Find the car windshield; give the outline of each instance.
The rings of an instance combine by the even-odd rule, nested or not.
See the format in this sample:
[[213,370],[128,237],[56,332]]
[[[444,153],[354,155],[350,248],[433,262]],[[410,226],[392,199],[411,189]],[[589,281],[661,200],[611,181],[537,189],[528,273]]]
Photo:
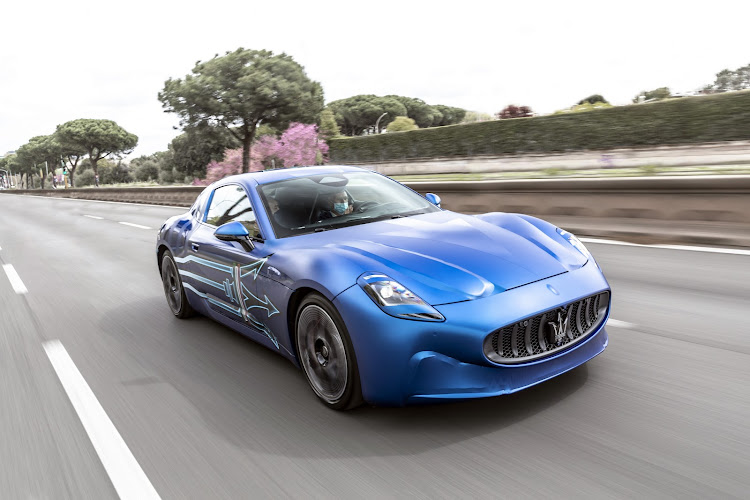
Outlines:
[[418,194],[389,178],[370,172],[348,172],[342,173],[320,174],[283,180],[259,186],[259,190],[275,233],[279,238],[389,219],[439,211],[437,207]]

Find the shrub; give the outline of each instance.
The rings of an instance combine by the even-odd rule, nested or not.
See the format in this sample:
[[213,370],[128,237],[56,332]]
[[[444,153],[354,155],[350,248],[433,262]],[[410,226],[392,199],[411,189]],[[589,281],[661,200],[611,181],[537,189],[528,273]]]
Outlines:
[[159,166],[157,162],[150,159],[148,159],[138,164],[135,170],[135,177],[137,181],[142,181],[158,180],[159,176]]
[[159,170],[159,184],[171,184],[175,182],[175,174],[174,170]]
[[639,147],[659,145],[674,145],[722,141],[747,140],[750,135],[750,91],[736,92],[601,109],[583,113],[573,113],[535,117],[522,120],[501,120],[423,129],[404,134],[382,134],[344,139],[330,140],[330,159],[337,163],[359,163],[418,158],[457,157],[527,153],[547,153],[586,150],[604,150],[625,147]]
[[392,122],[388,124],[387,128],[387,132],[397,132],[415,130],[419,128],[416,124],[414,120],[405,116],[397,116]]
[[512,104],[507,106],[501,111],[496,114],[497,119],[508,119],[525,117],[529,117],[533,116],[533,112],[530,107],[526,106],[517,106]]
[[95,176],[92,168],[87,169],[75,176],[75,187],[84,187],[94,185]]

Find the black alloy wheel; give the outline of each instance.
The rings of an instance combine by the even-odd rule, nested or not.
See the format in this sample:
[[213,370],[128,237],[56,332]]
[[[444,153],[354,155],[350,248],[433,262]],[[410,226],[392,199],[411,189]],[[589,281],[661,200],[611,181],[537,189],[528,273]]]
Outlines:
[[187,318],[194,315],[194,311],[188,302],[180,276],[175,262],[171,252],[166,250],[162,258],[161,271],[163,285],[165,294],[169,307],[175,316],[182,319]]
[[321,295],[312,292],[302,300],[298,308],[295,323],[297,352],[301,366],[312,389],[323,403],[331,409],[346,410],[359,406],[362,402],[361,389],[358,369],[353,347],[347,330],[340,316],[333,305]]

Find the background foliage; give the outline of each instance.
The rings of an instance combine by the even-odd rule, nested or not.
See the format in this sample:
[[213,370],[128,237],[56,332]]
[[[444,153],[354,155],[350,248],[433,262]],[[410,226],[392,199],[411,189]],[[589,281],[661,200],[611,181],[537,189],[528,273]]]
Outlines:
[[447,127],[422,129],[403,134],[387,134],[330,140],[330,161],[337,163],[361,163],[416,158],[461,157],[476,155],[498,155],[520,153],[549,153],[582,150],[596,150],[629,147],[684,144],[721,141],[746,140],[750,137],[750,91],[702,96],[594,110],[590,112],[553,115],[517,120],[488,121]]

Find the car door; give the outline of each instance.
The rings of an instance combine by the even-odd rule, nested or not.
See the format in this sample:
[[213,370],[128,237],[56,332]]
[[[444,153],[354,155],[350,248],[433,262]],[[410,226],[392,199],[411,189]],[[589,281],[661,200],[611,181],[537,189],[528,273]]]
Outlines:
[[[244,324],[271,338],[264,324],[268,316],[279,312],[266,297],[260,298],[257,289],[256,279],[269,254],[264,249],[263,239],[258,226],[252,204],[243,186],[236,184],[226,184],[215,189],[209,199],[204,218],[188,238],[190,270],[180,273],[188,276],[209,309],[215,314],[224,316]],[[219,240],[213,233],[218,227],[231,221],[238,221],[247,228],[254,243],[252,250],[246,250],[239,242]]]

